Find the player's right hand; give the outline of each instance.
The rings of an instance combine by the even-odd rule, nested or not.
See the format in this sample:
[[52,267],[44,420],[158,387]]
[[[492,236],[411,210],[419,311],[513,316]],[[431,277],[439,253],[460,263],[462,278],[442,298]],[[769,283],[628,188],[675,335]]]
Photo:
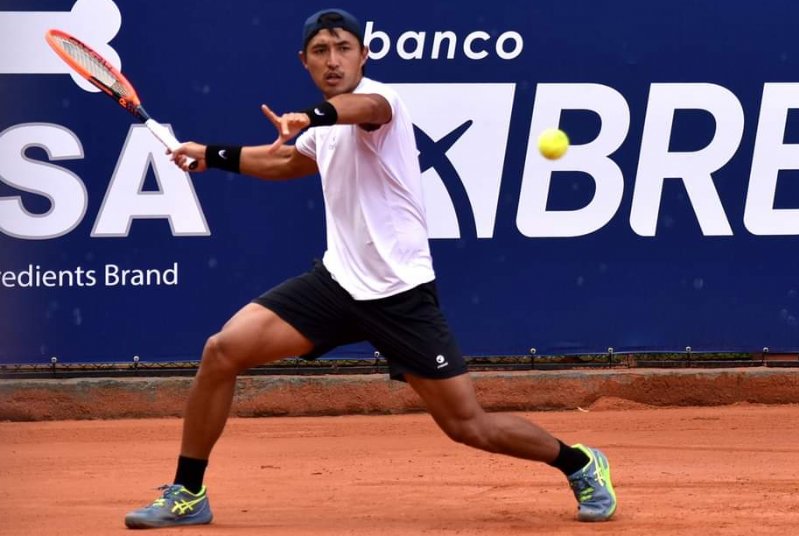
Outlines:
[[[194,142],[185,142],[173,151],[167,150],[166,154],[171,155],[171,160],[184,171],[191,172],[202,172],[207,170],[207,166],[205,158],[206,145],[199,144]],[[190,169],[187,161],[187,157],[193,158],[196,162],[196,166]]]

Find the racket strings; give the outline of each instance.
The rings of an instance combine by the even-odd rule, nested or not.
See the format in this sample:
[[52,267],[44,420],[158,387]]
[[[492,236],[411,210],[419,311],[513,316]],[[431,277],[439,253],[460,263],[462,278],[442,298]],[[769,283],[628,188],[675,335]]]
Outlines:
[[130,92],[126,86],[120,82],[116,76],[105,66],[103,61],[99,59],[79,43],[66,39],[57,39],[63,50],[78,64],[92,76],[101,83],[112,90],[115,94],[124,97],[130,96]]

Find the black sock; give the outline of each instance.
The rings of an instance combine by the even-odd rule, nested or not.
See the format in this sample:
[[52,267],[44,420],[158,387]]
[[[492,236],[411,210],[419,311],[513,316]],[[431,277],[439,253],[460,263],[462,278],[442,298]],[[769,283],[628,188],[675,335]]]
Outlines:
[[205,471],[209,460],[204,460],[181,456],[179,456],[177,468],[174,483],[182,485],[189,491],[196,494],[201,490]]
[[562,471],[568,477],[575,473],[588,464],[590,460],[586,454],[580,450],[569,446],[558,440],[560,447],[559,453],[554,461],[548,464]]

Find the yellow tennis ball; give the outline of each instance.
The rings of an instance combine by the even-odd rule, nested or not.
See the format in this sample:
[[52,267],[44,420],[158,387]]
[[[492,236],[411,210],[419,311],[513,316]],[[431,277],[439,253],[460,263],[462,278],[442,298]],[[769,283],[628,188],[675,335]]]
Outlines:
[[543,131],[538,138],[538,147],[541,154],[546,158],[552,160],[561,158],[566,152],[569,146],[569,141],[568,137],[562,130],[551,128]]

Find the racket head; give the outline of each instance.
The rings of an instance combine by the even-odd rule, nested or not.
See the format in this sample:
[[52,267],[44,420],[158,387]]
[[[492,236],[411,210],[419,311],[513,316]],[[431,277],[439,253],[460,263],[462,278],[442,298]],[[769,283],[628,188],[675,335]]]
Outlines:
[[113,99],[121,106],[131,113],[140,118],[141,101],[131,83],[124,77],[120,71],[93,49],[75,37],[59,29],[49,29],[45,35],[46,41],[58,56],[74,70]]

